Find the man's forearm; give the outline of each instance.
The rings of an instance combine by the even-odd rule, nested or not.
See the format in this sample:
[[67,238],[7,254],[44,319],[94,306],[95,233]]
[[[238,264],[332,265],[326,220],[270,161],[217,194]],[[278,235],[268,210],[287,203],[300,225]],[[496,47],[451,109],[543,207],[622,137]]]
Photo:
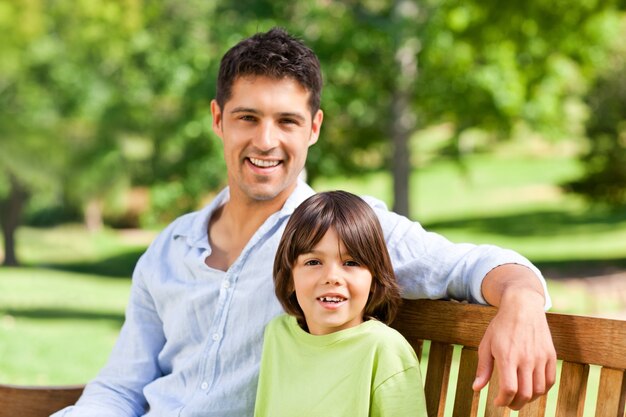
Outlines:
[[527,302],[540,301],[544,306],[546,301],[546,295],[540,279],[528,268],[524,266],[516,264],[505,264],[497,267],[490,271],[484,278],[481,288],[483,296],[488,303],[494,306],[499,306],[506,300],[512,298],[522,298]]

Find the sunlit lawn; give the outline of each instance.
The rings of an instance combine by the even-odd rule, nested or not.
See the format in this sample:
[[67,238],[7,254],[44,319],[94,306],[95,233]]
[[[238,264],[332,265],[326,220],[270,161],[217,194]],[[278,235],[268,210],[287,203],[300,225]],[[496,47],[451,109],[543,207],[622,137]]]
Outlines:
[[[26,267],[0,269],[0,382],[19,384],[56,384],[83,383],[94,377],[106,360],[118,334],[128,296],[131,272],[136,261],[153,236],[154,232],[117,232],[109,230],[91,235],[80,226],[65,225],[49,229],[21,228],[18,235],[19,254]],[[545,268],[549,279],[551,272],[570,267],[573,271],[605,264],[626,266],[626,213],[588,210],[585,204],[577,198],[563,194],[555,184],[576,176],[579,168],[574,160],[567,158],[548,159],[513,157],[498,159],[476,156],[468,160],[468,176],[461,176],[454,163],[440,163],[416,173],[413,179],[413,216],[429,229],[440,232],[452,240],[493,243],[517,250]],[[584,287],[548,280],[556,311],[584,314],[610,314],[626,307],[617,300],[597,303]],[[358,193],[377,196],[391,205],[391,181],[387,174],[374,174],[359,178],[339,178],[318,181],[313,185],[319,190],[342,188]]]

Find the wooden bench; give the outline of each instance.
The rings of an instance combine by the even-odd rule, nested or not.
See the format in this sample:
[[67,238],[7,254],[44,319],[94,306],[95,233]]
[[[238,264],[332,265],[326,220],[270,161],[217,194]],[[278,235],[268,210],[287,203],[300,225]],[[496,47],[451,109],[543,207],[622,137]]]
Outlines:
[[5,385],[0,384],[0,417],[47,417],[52,413],[75,403],[82,393],[84,386],[80,385],[72,386],[50,386],[44,387]]
[[[393,326],[402,332],[420,355],[423,340],[430,340],[425,386],[428,417],[444,416],[450,374],[452,369],[453,345],[461,345],[462,349],[458,366],[458,377],[455,389],[452,417],[477,416],[479,407],[479,394],[473,392],[471,386],[474,379],[478,360],[477,349],[485,330],[496,313],[497,308],[446,301],[419,300],[405,302]],[[547,313],[547,317],[558,358],[561,363],[561,373],[558,382],[558,394],[555,417],[582,417],[590,365],[601,366],[598,394],[595,412],[596,417],[624,417],[624,408],[626,397],[626,321],[551,313]],[[507,408],[495,407],[492,402],[497,392],[497,378],[493,374],[488,387],[484,417],[507,416],[511,411]],[[519,417],[545,416],[547,395],[545,395],[519,410]]]
[[[428,359],[425,387],[428,413],[429,417],[448,415],[455,417],[478,415],[480,395],[473,392],[471,388],[477,365],[477,347],[489,323],[496,313],[496,308],[445,301],[417,300],[404,302],[400,313],[393,326],[402,332],[419,354]],[[556,409],[556,417],[582,416],[590,365],[601,366],[598,395],[595,412],[596,417],[624,417],[624,408],[626,397],[626,321],[547,313],[548,320],[558,357],[562,361]],[[46,417],[51,413],[75,402],[82,391],[83,386],[65,387],[24,387],[0,385],[0,417]],[[485,417],[507,416],[510,410],[493,406],[493,399],[497,390],[497,378],[492,378],[488,388],[486,401],[483,405]],[[520,410],[519,417],[544,416],[546,408],[546,395]],[[453,344],[462,346],[458,369],[453,371]],[[453,391],[453,409],[445,411],[448,391]],[[450,375],[458,373],[456,387],[449,387]],[[423,348],[425,340],[430,341],[428,349]]]

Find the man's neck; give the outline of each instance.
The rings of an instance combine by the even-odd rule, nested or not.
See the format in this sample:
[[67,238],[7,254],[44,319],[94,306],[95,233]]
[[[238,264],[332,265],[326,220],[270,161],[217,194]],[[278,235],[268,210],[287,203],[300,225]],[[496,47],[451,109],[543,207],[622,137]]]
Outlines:
[[231,194],[230,200],[214,212],[209,222],[208,230],[209,242],[212,250],[210,256],[205,259],[205,263],[213,268],[225,271],[234,263],[254,234],[270,216],[281,209],[287,198],[277,198],[266,201],[253,201],[249,199],[243,199]]

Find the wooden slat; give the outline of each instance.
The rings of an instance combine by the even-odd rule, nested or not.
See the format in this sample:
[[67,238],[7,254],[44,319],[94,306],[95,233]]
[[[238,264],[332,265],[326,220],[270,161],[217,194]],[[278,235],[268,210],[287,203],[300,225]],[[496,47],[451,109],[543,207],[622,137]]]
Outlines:
[[495,366],[488,386],[488,390],[486,403],[485,408],[485,417],[508,417],[510,413],[510,409],[506,407],[499,407],[494,404],[494,401],[497,396],[498,391],[499,387],[499,374],[497,366]]
[[444,412],[452,358],[453,346],[446,344],[436,342],[432,342],[430,346],[425,384],[425,392],[428,417],[442,417]]
[[83,390],[84,386],[42,387],[29,387],[0,384],[0,417],[47,417],[51,414],[67,406],[74,404],[80,396]]
[[532,402],[523,407],[519,412],[518,417],[543,417],[545,416],[547,401],[547,395],[543,395]]
[[583,416],[585,398],[589,369],[589,365],[566,362],[563,362],[562,367],[557,404],[556,417],[579,417]]
[[478,354],[476,350],[471,348],[462,348],[457,384],[453,412],[453,417],[477,417],[480,393],[472,391],[472,383],[475,378],[478,361]]
[[[410,334],[414,337],[448,343],[458,344],[470,347],[477,347],[489,323],[498,310],[493,307],[432,300],[404,300],[402,307],[393,325],[403,334]],[[626,321],[551,313],[547,313],[547,317],[558,358],[569,362],[586,363],[626,370]]]
[[423,340],[420,339],[415,337],[405,337],[406,341],[407,340],[414,350],[418,359],[421,361],[422,360],[423,346]]
[[595,417],[624,417],[624,399],[626,396],[626,384],[624,370],[619,370],[603,367],[601,370]]

